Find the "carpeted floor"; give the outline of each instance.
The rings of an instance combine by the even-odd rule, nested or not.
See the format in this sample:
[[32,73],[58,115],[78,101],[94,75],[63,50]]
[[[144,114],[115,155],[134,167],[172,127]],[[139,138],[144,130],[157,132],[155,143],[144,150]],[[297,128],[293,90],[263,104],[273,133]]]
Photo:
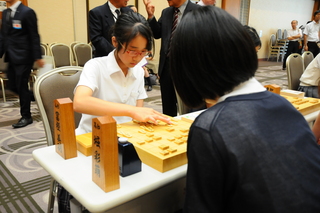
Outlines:
[[[40,115],[35,102],[32,103],[32,114],[34,121],[32,124],[20,129],[14,129],[10,126],[20,118],[18,101],[16,96],[8,91],[6,91],[7,102],[3,104],[2,91],[0,97],[0,170],[1,177],[0,182],[0,213],[33,212],[31,213],[46,212],[50,177],[47,172],[34,161],[32,157],[32,150],[46,146],[46,140]],[[264,85],[271,84],[276,84],[285,89],[287,88],[287,78],[286,71],[281,71],[281,62],[273,62],[261,61],[255,77]],[[149,97],[145,101],[145,106],[149,107],[161,112],[161,97],[159,85],[154,85],[152,91],[148,92]],[[57,212],[57,207],[54,211]]]

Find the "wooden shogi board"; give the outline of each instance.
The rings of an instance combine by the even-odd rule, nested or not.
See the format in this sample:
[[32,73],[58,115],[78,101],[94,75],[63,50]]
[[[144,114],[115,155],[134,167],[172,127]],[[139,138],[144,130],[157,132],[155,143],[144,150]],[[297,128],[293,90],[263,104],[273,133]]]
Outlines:
[[[160,121],[158,125],[147,123],[141,123],[132,121],[125,123],[117,124],[117,132],[119,137],[126,137],[134,146],[138,154],[141,161],[147,165],[161,172],[165,172],[185,164],[187,163],[186,149],[189,130],[191,123],[171,117],[172,125],[168,125]],[[78,150],[84,153],[90,153],[92,141],[90,133],[77,136]]]
[[316,111],[320,110],[320,99],[312,98],[304,98],[294,97],[282,95],[281,96],[287,99],[302,115],[306,115]]

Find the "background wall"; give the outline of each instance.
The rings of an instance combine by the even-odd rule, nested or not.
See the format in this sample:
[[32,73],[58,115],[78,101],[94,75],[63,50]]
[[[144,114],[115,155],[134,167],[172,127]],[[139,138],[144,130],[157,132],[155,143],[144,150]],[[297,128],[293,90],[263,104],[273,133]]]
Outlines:
[[[57,0],[53,1],[47,0],[28,0],[29,7],[33,8],[36,12],[38,18],[39,30],[41,37],[41,41],[46,43],[59,42],[69,44],[74,41],[88,42],[87,31],[87,15],[86,0]],[[299,26],[310,20],[314,2],[314,0],[267,0],[251,0],[249,19],[249,25],[257,29],[257,31],[262,31],[262,48],[258,53],[258,58],[267,58],[268,52],[268,46],[270,35],[276,32],[277,29],[291,29],[290,21],[294,19],[299,20]],[[167,1],[163,0],[151,0],[155,6],[155,14],[156,18],[159,18],[162,10],[168,6]],[[89,10],[106,2],[106,0],[89,0]],[[138,0],[138,10],[143,16],[147,16],[143,2],[143,0]],[[160,41],[156,40],[156,52],[155,59],[159,56]],[[221,0],[216,0],[216,7],[221,7]],[[129,0],[128,4],[134,4],[136,0]]]
[[290,24],[292,20],[298,20],[298,27],[301,25],[305,25],[307,21],[309,21],[312,16],[312,12],[314,3],[314,0],[280,0],[282,1],[274,0],[251,0],[250,9],[249,21],[249,25],[255,28],[258,32],[262,29],[262,47],[258,54],[258,58],[267,58],[268,52],[268,46],[271,33],[272,34],[276,34],[277,29],[291,29],[291,24]]

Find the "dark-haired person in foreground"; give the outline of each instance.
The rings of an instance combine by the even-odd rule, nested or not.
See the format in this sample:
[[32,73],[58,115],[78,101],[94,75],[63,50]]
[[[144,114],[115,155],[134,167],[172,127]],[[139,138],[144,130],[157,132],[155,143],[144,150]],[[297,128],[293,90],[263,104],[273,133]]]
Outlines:
[[286,100],[278,95],[267,91],[254,77],[258,65],[258,61],[255,46],[246,29],[233,17],[223,10],[210,6],[205,6],[188,13],[181,22],[174,35],[171,55],[172,75],[174,84],[184,103],[191,107],[197,107],[204,100],[212,106],[197,117],[190,129],[187,148],[188,162],[186,194],[184,213],[210,213],[235,212],[256,213],[299,213],[303,212],[314,213],[320,212],[320,149],[311,130],[303,116]]

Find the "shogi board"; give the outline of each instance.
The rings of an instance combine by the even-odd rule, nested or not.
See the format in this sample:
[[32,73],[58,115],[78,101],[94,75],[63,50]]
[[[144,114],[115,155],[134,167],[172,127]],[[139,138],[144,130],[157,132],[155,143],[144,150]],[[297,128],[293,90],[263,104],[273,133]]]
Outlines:
[[282,95],[281,96],[287,99],[302,115],[306,115],[316,111],[320,110],[320,99],[312,98],[304,98],[294,97]]
[[[117,127],[118,136],[128,138],[128,141],[134,145],[141,161],[147,165],[161,172],[165,172],[185,164],[187,163],[186,151],[188,134],[191,123],[171,117],[172,125],[168,125],[162,122],[157,125],[146,123],[140,123],[132,121],[126,123],[118,124]],[[77,136],[78,150],[87,155],[87,157],[90,152],[92,141],[90,132],[86,134]]]

